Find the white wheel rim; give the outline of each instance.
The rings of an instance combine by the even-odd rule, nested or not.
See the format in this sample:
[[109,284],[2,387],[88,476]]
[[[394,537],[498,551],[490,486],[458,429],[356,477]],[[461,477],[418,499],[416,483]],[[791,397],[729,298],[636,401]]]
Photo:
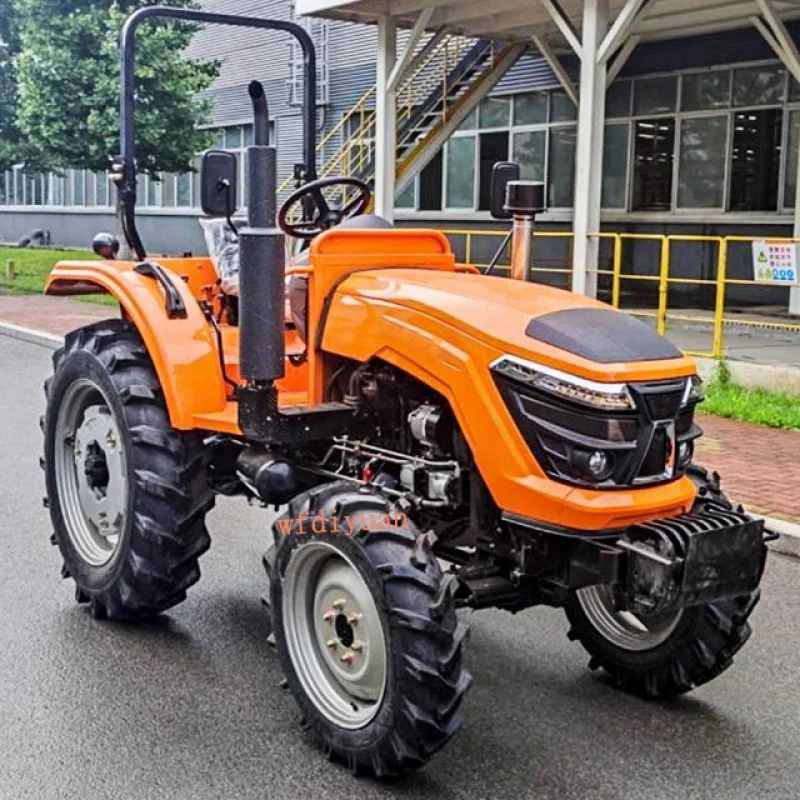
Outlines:
[[369,588],[354,563],[339,550],[324,542],[312,541],[301,545],[292,553],[283,581],[283,624],[288,653],[304,692],[326,718],[342,728],[353,730],[366,726],[378,713],[385,693],[387,674],[387,649],[382,620]]
[[128,497],[127,470],[124,446],[118,425],[103,394],[97,385],[88,379],[80,379],[71,384],[62,397],[55,426],[54,469],[58,500],[68,536],[78,554],[87,564],[97,567],[107,564],[117,551],[124,526]]
[[664,643],[674,632],[683,614],[682,610],[665,614],[638,616],[629,611],[616,608],[612,589],[606,585],[594,585],[577,590],[577,597],[585,616],[598,633],[610,643],[624,650],[641,652],[652,649]]

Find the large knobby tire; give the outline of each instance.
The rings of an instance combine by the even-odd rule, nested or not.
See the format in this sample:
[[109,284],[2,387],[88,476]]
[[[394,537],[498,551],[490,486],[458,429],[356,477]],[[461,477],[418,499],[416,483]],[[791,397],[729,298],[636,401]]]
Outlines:
[[[668,698],[682,694],[715,678],[731,666],[734,656],[750,637],[751,629],[748,619],[759,599],[759,589],[750,594],[685,609],[677,613],[646,621],[650,628],[647,635],[636,629],[636,618],[613,613],[611,593],[600,587],[589,587],[572,594],[565,610],[571,625],[569,637],[580,642],[590,655],[590,669],[605,669],[619,688],[646,698]],[[731,509],[732,504],[720,489],[719,476],[694,465],[688,472],[698,489],[695,511],[710,502]]]
[[404,516],[395,516],[384,498],[340,483],[317,488],[298,497],[274,527],[277,549],[267,563],[270,574],[272,615],[276,644],[289,685],[301,709],[304,723],[322,744],[326,756],[344,761],[355,775],[395,776],[421,767],[453,737],[463,722],[459,705],[472,679],[462,663],[462,649],[468,626],[456,617],[452,580],[444,575],[426,537]]
[[186,590],[200,578],[198,558],[211,544],[204,517],[215,501],[207,483],[201,434],[172,429],[159,382],[143,342],[134,327],[124,320],[109,320],[80,329],[66,336],[65,346],[53,355],[54,375],[46,383],[47,411],[43,420],[47,498],[54,531],[51,541],[59,546],[64,562],[62,576],[75,579],[77,602],[88,603],[94,616],[118,619],[141,619],[163,612],[186,598]]

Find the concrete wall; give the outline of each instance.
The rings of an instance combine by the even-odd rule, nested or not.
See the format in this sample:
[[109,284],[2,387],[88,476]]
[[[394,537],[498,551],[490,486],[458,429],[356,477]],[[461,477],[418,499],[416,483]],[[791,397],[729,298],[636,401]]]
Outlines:
[[[52,244],[62,246],[89,247],[95,234],[102,231],[114,232],[116,228],[114,214],[105,210],[97,212],[85,209],[76,213],[64,209],[51,211],[0,211],[0,242],[16,242],[23,236],[38,228],[50,231]],[[167,213],[157,214],[144,212],[137,215],[138,230],[148,252],[160,254],[179,254],[190,251],[196,254],[206,254],[206,248],[196,214]]]

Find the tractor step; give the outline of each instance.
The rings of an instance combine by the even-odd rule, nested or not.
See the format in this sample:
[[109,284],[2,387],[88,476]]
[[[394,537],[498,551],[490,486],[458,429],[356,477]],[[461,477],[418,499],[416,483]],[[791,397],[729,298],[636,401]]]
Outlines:
[[239,423],[242,431],[247,439],[274,445],[295,444],[329,440],[336,436],[357,434],[363,429],[365,421],[357,417],[355,409],[343,403],[331,402],[316,404],[299,404],[279,409],[275,387],[265,388],[242,388],[239,392]]

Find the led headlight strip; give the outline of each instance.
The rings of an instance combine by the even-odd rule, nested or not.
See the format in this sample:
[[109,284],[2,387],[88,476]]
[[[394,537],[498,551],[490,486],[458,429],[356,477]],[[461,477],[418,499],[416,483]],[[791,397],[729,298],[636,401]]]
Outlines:
[[533,387],[551,394],[592,408],[609,411],[627,411],[635,409],[635,402],[626,384],[622,383],[602,383],[584,379],[510,355],[504,355],[493,362],[490,366],[492,371],[509,379]]

